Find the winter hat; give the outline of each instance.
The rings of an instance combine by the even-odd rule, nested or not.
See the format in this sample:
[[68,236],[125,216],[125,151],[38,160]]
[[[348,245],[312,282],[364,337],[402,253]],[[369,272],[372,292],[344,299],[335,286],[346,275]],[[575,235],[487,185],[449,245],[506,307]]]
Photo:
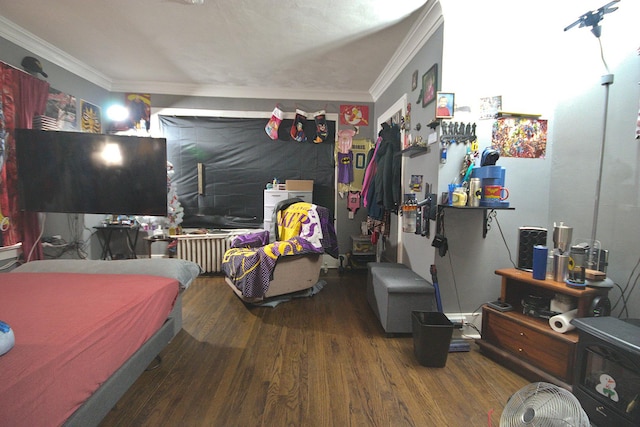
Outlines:
[[43,68],[39,60],[33,57],[27,56],[23,58],[21,63],[22,67],[28,72],[34,74],[42,74],[43,77],[48,78],[48,76],[43,70]]

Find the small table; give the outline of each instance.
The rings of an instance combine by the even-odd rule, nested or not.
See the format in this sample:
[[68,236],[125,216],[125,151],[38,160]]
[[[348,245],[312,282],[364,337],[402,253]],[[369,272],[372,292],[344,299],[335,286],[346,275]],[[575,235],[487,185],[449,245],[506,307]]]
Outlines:
[[108,258],[113,260],[113,254],[111,250],[111,246],[112,236],[114,232],[125,233],[126,237],[128,253],[128,258],[137,258],[135,251],[135,248],[137,243],[140,226],[137,224],[126,225],[128,224],[105,224],[93,227],[97,231],[102,247],[101,259],[106,260]]
[[147,236],[143,238],[147,243],[149,258],[152,258],[152,254],[151,249],[153,243],[158,242],[166,242],[170,243],[175,240],[176,240],[174,237],[161,235],[163,236]]

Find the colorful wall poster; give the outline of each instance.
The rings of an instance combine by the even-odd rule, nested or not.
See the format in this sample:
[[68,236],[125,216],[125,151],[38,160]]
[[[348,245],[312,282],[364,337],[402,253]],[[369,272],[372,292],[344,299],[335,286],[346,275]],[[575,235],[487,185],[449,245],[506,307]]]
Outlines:
[[133,127],[134,128],[142,127],[143,121],[144,119],[144,126],[148,132],[150,125],[150,117],[151,105],[150,94],[127,93],[126,95],[125,104],[129,111],[129,117]]
[[72,131],[76,130],[76,98],[73,96],[50,87],[47,103],[45,111],[45,116],[53,119],[56,123],[57,130],[68,131]]
[[492,147],[499,151],[500,157],[540,158],[544,158],[546,153],[547,137],[547,120],[517,117],[501,117],[496,120],[493,126],[492,137]]
[[340,125],[369,126],[369,107],[365,105],[340,105]]

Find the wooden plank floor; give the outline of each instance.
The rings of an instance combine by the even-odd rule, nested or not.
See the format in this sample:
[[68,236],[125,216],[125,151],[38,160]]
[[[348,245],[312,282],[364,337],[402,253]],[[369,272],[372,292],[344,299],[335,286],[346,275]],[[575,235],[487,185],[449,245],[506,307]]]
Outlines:
[[311,298],[296,299],[273,308],[245,306],[219,276],[199,277],[183,296],[184,328],[161,354],[163,363],[156,369],[145,372],[105,418],[100,426],[460,426],[488,426],[488,413],[493,410],[492,423],[497,426],[502,409],[511,395],[529,382],[481,355],[474,344],[471,352],[449,353],[445,368],[429,368],[419,365],[413,353],[412,335],[387,338],[366,300],[365,291],[366,274],[350,271],[341,276],[333,270],[321,277],[328,282],[323,290]]

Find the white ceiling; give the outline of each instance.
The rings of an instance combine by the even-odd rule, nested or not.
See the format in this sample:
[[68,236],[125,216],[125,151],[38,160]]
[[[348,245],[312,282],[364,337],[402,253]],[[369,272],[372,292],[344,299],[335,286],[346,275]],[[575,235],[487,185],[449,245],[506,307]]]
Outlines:
[[188,4],[193,0],[0,0],[0,36],[30,50],[39,58],[59,65],[109,90],[196,95],[243,96],[256,98],[281,97],[316,99],[371,99],[372,87],[427,6],[425,0],[207,0],[201,5]]

